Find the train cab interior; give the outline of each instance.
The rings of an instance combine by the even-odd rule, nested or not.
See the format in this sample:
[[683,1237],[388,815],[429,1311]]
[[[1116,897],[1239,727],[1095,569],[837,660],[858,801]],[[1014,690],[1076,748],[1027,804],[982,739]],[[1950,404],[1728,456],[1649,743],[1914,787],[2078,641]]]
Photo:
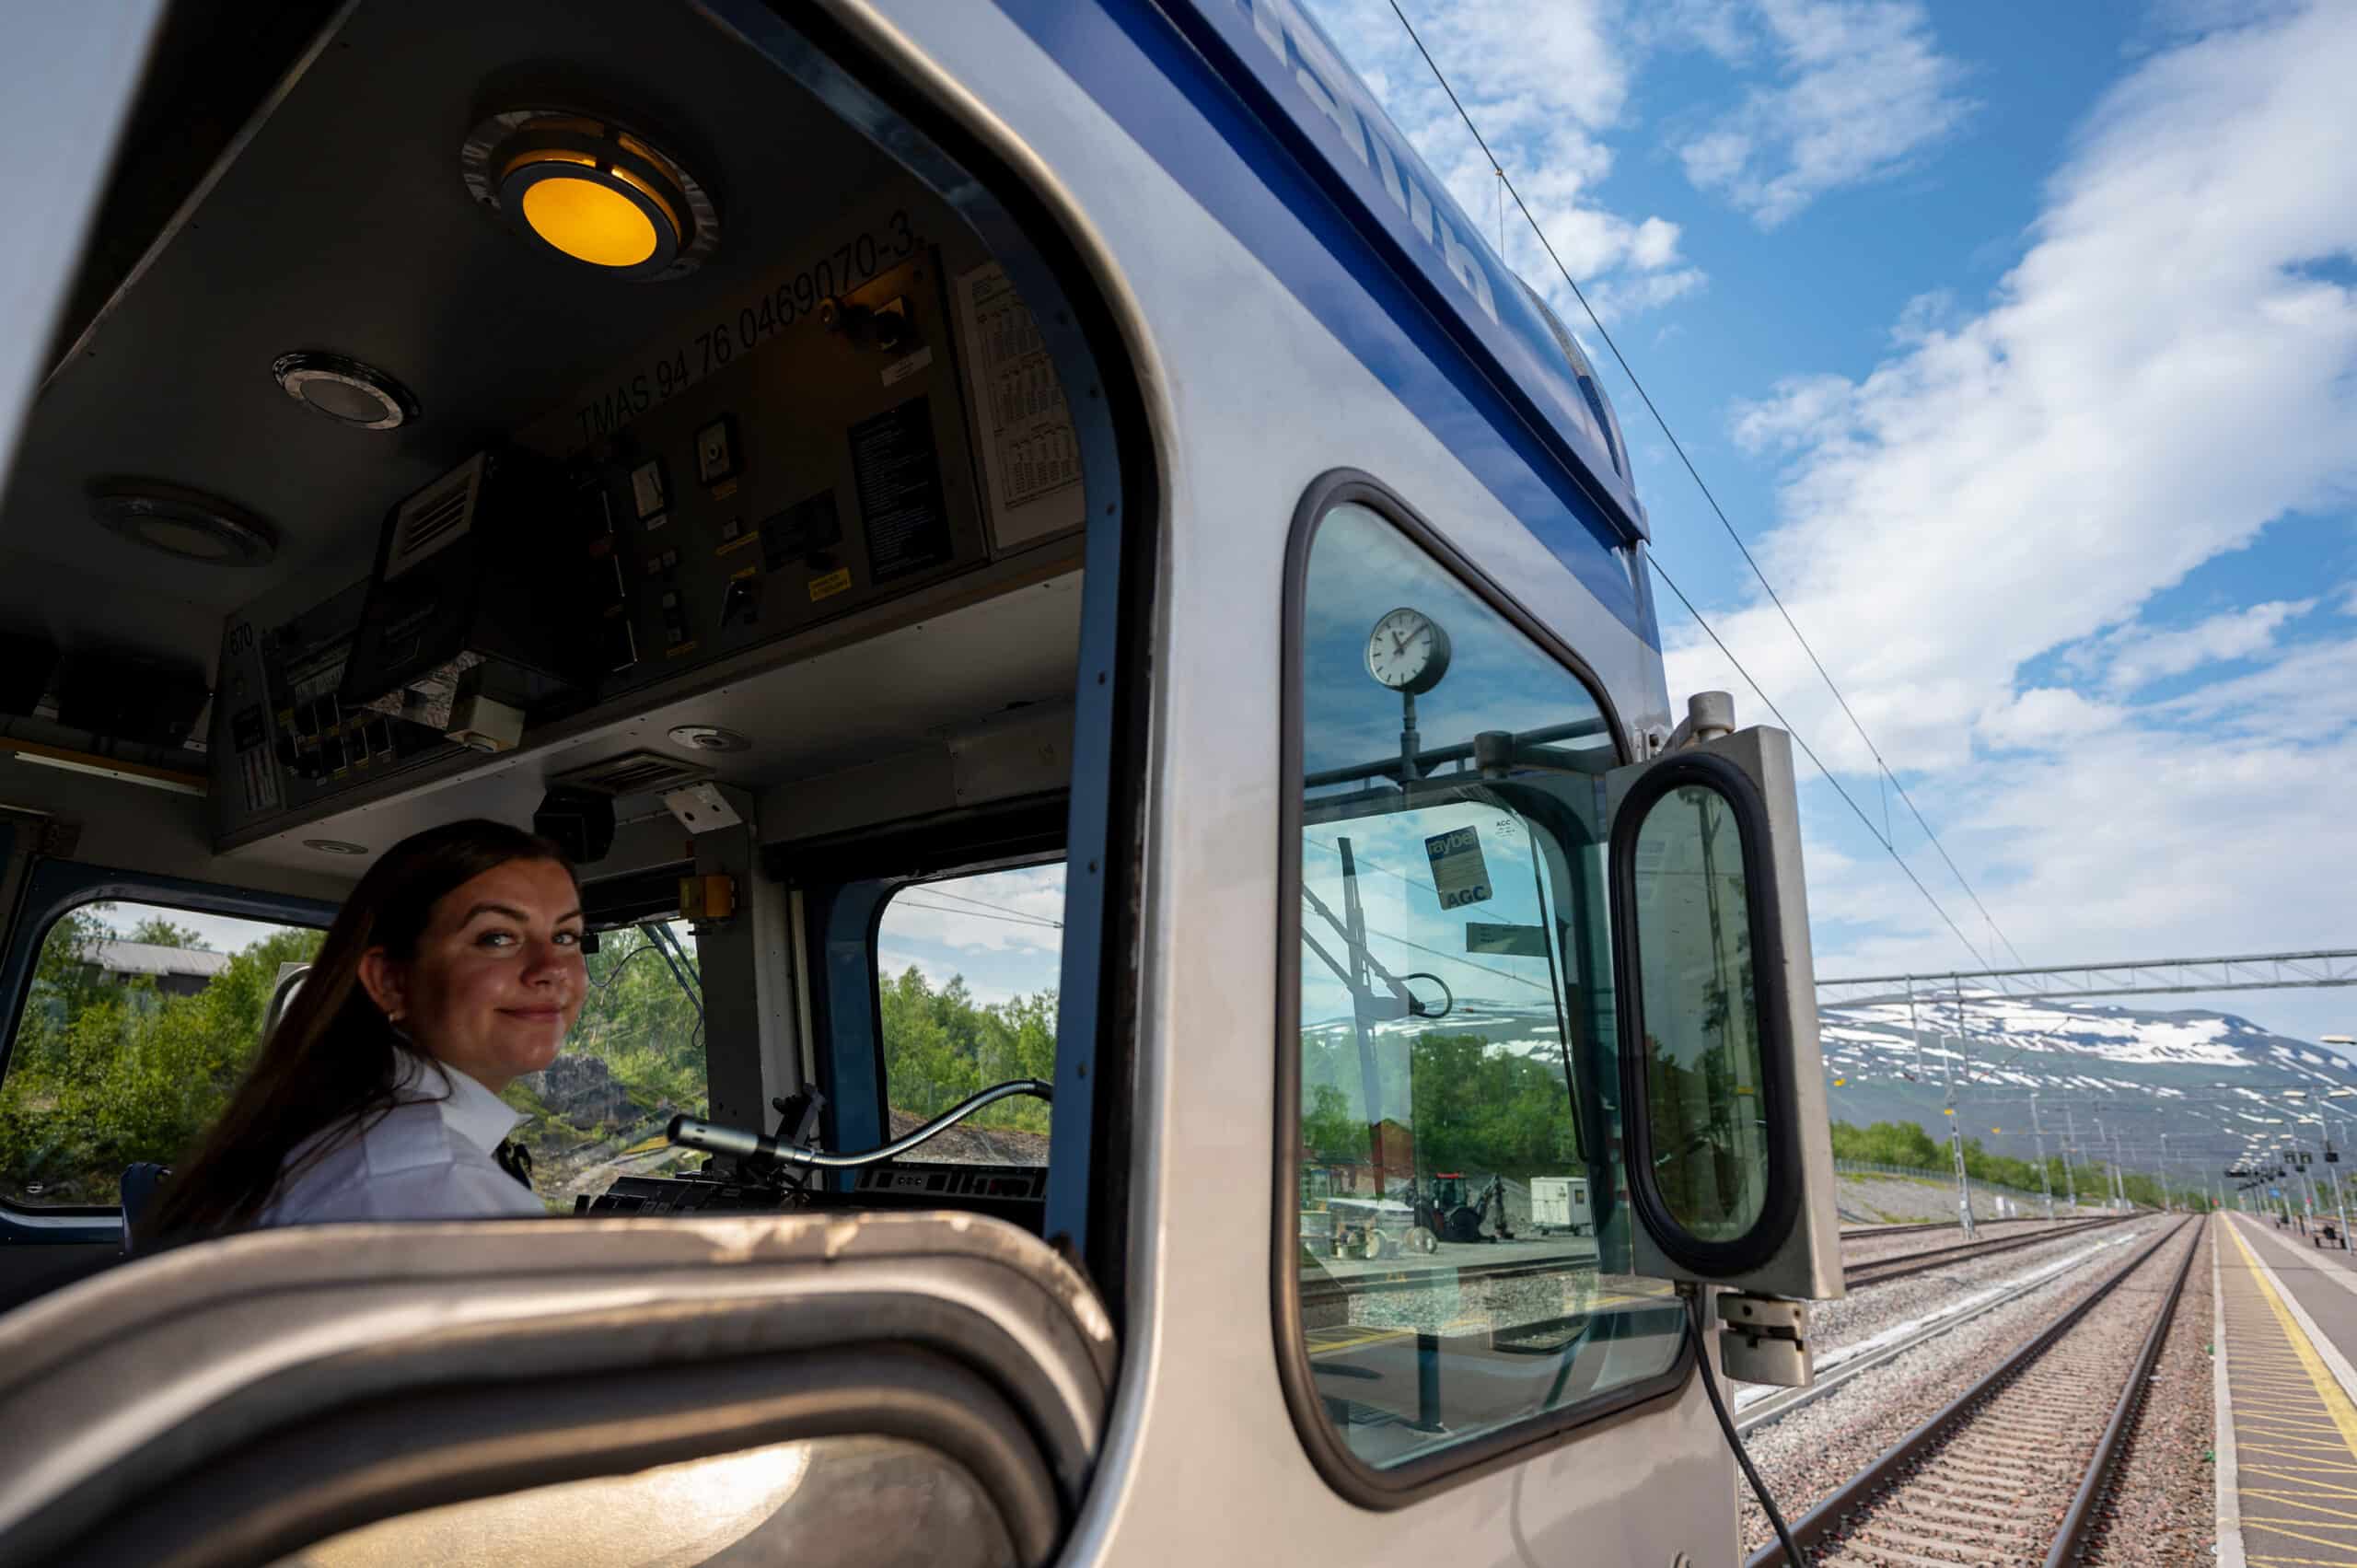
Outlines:
[[[1004,1218],[1084,1263],[1091,1238],[1051,1224],[1051,1147],[1088,1150],[1092,1083],[1051,1105],[1060,1037],[1100,1005],[1096,919],[1119,868],[1099,842],[1067,890],[1072,821],[1119,822],[1109,756],[1134,726],[1114,670],[1122,574],[1093,553],[1129,526],[1141,474],[1112,337],[1045,210],[910,89],[878,86],[853,39],[798,32],[761,6],[433,3],[174,7],[154,51],[0,496],[0,898],[6,900],[1,1292],[21,1302],[122,1254],[120,1214],[219,1107],[344,894],[379,851],[424,827],[476,816],[539,829],[571,850],[585,889],[590,998],[563,1059],[510,1089],[544,1202],[562,1216],[829,1208],[959,1210]],[[835,1152],[870,1150],[1001,1081],[1035,1085],[885,1164],[817,1173],[670,1142],[674,1116]]]
[[[279,956],[260,996],[296,984],[304,940],[386,844],[471,815],[542,829],[574,851],[596,949],[575,1063],[517,1093],[561,1211],[694,1210],[738,1164],[665,1144],[669,1114],[853,1152],[905,1132],[993,1066],[1003,1080],[1053,1079],[1074,729],[1103,728],[1107,698],[1080,691],[1088,511],[1120,507],[1114,405],[1046,226],[773,16],[593,5],[283,6],[267,39],[216,7],[181,7],[155,59],[0,504],[0,795],[9,819],[9,1011],[55,1014],[17,1044],[18,1157],[0,1178],[26,1230],[106,1204],[114,1164],[167,1163],[190,1115],[159,1115],[145,1147],[100,1121],[42,1131],[41,1051],[78,1026],[43,981],[67,962],[179,1007],[259,942]],[[1050,1104],[1018,1098],[894,1167],[782,1186],[811,1200],[952,1201],[1043,1228]],[[929,1047],[887,1062],[883,1015],[930,1021]],[[255,1042],[219,1039],[209,1076],[226,1083]],[[954,989],[962,945],[989,970]]]

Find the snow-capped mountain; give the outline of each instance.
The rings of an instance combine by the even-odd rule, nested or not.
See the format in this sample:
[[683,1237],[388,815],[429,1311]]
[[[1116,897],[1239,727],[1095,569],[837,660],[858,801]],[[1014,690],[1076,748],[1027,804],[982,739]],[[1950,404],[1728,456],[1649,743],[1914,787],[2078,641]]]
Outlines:
[[[2169,1160],[2178,1180],[2189,1184],[2232,1165],[2247,1144],[2289,1133],[2312,1150],[2320,1143],[2313,1118],[2324,1113],[2335,1149],[2357,1141],[2357,1097],[2328,1100],[2331,1089],[2357,1090],[2357,1063],[2327,1047],[2271,1033],[2240,1016],[2200,1009],[2147,1010],[2107,1003],[2056,1001],[1967,993],[1960,1011],[1952,996],[1918,993],[1912,1016],[1903,995],[1821,1006],[1819,1016],[1832,1118],[1862,1127],[1881,1121],[1911,1121],[1945,1139],[1952,1085],[1957,1124],[1992,1152],[2029,1158],[2041,1131],[2049,1155],[2073,1139],[2083,1158],[2096,1160],[2099,1121],[2107,1152],[2115,1132],[2131,1168],[2154,1169],[2166,1134]],[[1401,1042],[1425,1031],[1480,1035],[1496,1049],[1551,1061],[1559,1048],[1552,1009],[1460,995],[1446,1018],[1392,1020],[1375,1026],[1377,1040]],[[1353,1025],[1342,1018],[1305,1026],[1304,1035],[1338,1046],[1352,1039]]]

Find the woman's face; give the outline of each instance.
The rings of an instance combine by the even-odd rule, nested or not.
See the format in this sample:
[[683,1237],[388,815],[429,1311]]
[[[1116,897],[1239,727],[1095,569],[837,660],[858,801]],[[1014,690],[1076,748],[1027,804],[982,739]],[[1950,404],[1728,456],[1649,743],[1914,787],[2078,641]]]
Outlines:
[[583,921],[577,890],[567,870],[554,862],[517,859],[477,876],[438,900],[411,962],[400,963],[378,947],[363,958],[361,981],[421,1050],[497,1091],[521,1074],[545,1068],[554,1060],[584,1002],[586,972],[581,945]]

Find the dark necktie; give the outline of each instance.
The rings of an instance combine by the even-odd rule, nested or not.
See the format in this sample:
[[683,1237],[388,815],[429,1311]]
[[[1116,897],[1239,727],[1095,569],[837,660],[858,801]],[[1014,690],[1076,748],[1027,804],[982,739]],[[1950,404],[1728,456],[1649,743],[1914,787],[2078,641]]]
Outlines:
[[529,1191],[532,1187],[532,1160],[528,1148],[510,1139],[505,1140],[493,1151],[494,1159],[501,1168]]

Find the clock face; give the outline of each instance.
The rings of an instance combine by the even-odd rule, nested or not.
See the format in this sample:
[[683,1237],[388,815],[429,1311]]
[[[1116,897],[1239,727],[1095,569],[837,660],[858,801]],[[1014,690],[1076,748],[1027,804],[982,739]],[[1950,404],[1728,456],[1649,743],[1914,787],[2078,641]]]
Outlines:
[[1431,619],[1414,609],[1399,608],[1386,613],[1376,624],[1369,637],[1365,658],[1369,674],[1379,683],[1390,689],[1416,695],[1435,686],[1447,668],[1449,646],[1446,633]]

